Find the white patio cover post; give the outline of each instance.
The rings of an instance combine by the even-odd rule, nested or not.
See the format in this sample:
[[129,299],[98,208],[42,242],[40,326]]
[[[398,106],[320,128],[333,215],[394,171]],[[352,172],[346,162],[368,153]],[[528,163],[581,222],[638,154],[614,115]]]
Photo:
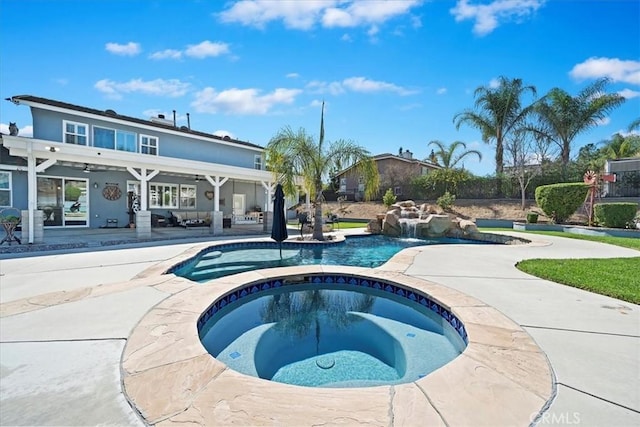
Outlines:
[[219,211],[220,201],[220,187],[228,181],[229,177],[221,178],[220,176],[216,176],[212,177],[208,175],[205,175],[206,180],[213,186],[214,190],[214,199],[213,197],[214,202],[213,211]]

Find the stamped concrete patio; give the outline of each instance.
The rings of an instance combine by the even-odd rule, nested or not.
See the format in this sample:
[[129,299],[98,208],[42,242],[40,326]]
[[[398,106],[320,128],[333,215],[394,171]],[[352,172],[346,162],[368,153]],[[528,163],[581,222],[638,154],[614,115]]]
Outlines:
[[[0,260],[0,425],[165,425],[187,422],[211,425],[497,425],[563,424],[632,426],[640,424],[640,306],[537,279],[515,269],[514,264],[521,259],[538,257],[561,258],[639,256],[637,251],[590,242],[525,235],[535,241],[533,245],[505,246],[444,245],[405,250],[372,274],[388,276],[424,287],[454,309],[468,326],[470,345],[461,358],[417,382],[402,386],[340,391],[308,390],[257,380],[244,390],[246,377],[228,370],[198,349],[193,319],[220,289],[192,284],[171,275],[159,275],[169,265],[196,252],[204,243],[192,243],[52,255]],[[237,285],[237,281],[221,278],[220,287]],[[193,292],[200,297],[180,300]],[[548,401],[549,409],[535,418]]]

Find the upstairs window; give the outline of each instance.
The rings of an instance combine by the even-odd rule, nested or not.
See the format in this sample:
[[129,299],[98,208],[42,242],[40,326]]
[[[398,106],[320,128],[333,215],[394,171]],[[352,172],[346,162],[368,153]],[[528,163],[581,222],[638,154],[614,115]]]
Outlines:
[[80,145],[87,145],[88,125],[81,123],[67,121],[63,121],[63,130],[64,128],[63,141],[64,143]]
[[0,171],[0,207],[8,207],[12,206],[11,181],[11,172]]
[[262,170],[262,156],[260,155],[256,155],[254,158],[254,169],[258,170]]
[[157,155],[158,153],[158,138],[156,137],[145,135],[140,135],[140,153],[144,154]]
[[93,126],[93,146],[99,148],[114,149],[115,147],[115,130],[111,129]]
[[347,180],[345,177],[341,177],[340,180],[339,188],[339,192],[345,193],[346,191],[347,184]]
[[93,129],[93,147],[121,150],[119,151],[137,152],[136,141],[136,135],[135,133],[94,126]]
[[116,150],[122,151],[133,152],[137,152],[136,139],[136,134],[131,132],[121,131],[116,131]]

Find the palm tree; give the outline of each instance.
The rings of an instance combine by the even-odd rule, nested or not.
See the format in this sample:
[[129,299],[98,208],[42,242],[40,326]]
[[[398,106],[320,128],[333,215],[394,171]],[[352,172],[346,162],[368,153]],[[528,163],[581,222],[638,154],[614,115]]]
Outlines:
[[[459,162],[469,155],[477,155],[479,160],[482,160],[482,154],[477,150],[467,150],[464,142],[460,141],[456,141],[446,147],[441,141],[435,140],[429,142],[428,146],[437,146],[436,151],[432,150],[433,156],[430,155],[437,165],[441,166],[445,170],[456,168]],[[464,151],[456,155],[456,152],[461,147]]]
[[616,132],[610,140],[604,141],[604,146],[601,151],[605,159],[620,159],[640,156],[640,136],[634,135],[623,136]]
[[457,130],[463,124],[467,124],[480,130],[482,134],[482,141],[488,144],[495,143],[496,151],[495,157],[496,167],[496,174],[499,178],[504,170],[504,145],[507,138],[518,129],[532,109],[533,104],[522,109],[521,98],[528,91],[535,97],[537,92],[535,86],[523,85],[522,79],[509,79],[501,76],[498,80],[498,86],[494,88],[482,86],[477,88],[474,93],[475,101],[475,108],[466,110],[454,116],[454,122]]
[[582,90],[574,97],[560,88],[554,88],[537,104],[535,109],[539,120],[539,127],[534,131],[553,141],[560,149],[563,179],[566,178],[566,172],[570,157],[571,144],[577,135],[597,125],[615,108],[619,106],[625,101],[624,97],[616,93],[606,93],[605,89],[609,82],[608,78],[603,78],[596,81]]
[[632,121],[628,128],[628,131],[631,132],[635,130],[640,130],[640,117]]
[[325,145],[324,135],[323,104],[322,108],[320,137],[318,143],[302,128],[295,132],[289,127],[282,128],[269,142],[266,148],[267,162],[274,173],[276,181],[281,182],[286,195],[297,195],[297,179],[301,177],[314,202],[315,207],[314,218],[314,226],[312,238],[316,240],[324,240],[322,228],[323,179],[328,179],[328,175],[331,171],[349,167],[353,167],[353,173],[361,177],[365,186],[364,195],[367,200],[374,196],[377,192],[379,187],[379,177],[376,163],[366,149],[350,141],[340,140]]

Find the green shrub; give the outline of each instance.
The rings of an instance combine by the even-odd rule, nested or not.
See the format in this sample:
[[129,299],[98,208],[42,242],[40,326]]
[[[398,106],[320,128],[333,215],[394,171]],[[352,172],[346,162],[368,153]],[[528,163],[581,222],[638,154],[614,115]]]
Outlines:
[[535,193],[535,197],[537,205],[544,213],[556,223],[564,222],[567,219],[584,203],[588,188],[586,184],[582,183],[559,183],[549,185],[537,186]]
[[538,222],[538,213],[532,212],[528,212],[526,218],[527,223],[534,224]]
[[638,204],[634,203],[603,203],[603,204],[594,204],[594,216],[597,223],[602,226],[614,228],[625,228],[628,224],[632,222],[638,209]]
[[452,207],[455,201],[456,197],[447,191],[442,196],[438,198],[436,202],[438,206],[442,208],[443,210],[447,210]]
[[389,188],[386,192],[383,197],[383,203],[387,209],[396,202],[396,197],[393,192],[392,189]]

